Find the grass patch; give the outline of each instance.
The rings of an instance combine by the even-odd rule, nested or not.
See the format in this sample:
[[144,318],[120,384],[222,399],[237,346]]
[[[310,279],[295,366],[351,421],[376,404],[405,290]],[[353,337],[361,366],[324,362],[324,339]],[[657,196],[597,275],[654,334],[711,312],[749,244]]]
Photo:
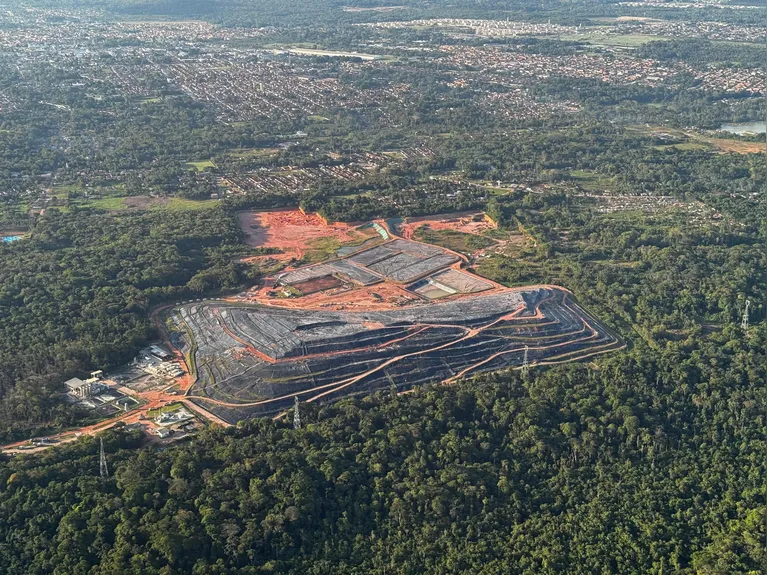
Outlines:
[[219,205],[219,200],[193,200],[175,197],[174,197],[166,204],[152,206],[152,209],[164,209],[184,211],[191,211],[211,208]]
[[341,242],[337,237],[326,237],[314,239],[308,242],[309,249],[305,252],[300,264],[313,264],[338,257],[338,250],[344,247],[355,247],[360,246],[372,238],[378,237],[377,234],[373,235],[353,230],[348,233],[354,238],[345,242]]
[[194,161],[186,162],[186,166],[194,169],[198,172],[204,171],[207,168],[216,168],[215,164],[210,160],[202,160],[200,161]]
[[173,403],[151,410],[146,411],[149,418],[154,418],[164,413],[170,413],[178,410],[184,407],[183,403],[177,402],[179,403]]
[[284,285],[279,288],[276,292],[276,297],[281,298],[296,298],[304,296],[299,290],[289,285]]
[[415,236],[418,240],[443,247],[457,252],[469,254],[475,251],[495,245],[495,241],[488,237],[451,230],[433,230],[427,224],[418,228],[415,232]]
[[633,34],[615,35],[596,33],[592,35],[586,35],[580,34],[576,35],[562,36],[561,40],[580,41],[595,45],[626,47],[634,48],[652,41],[657,41],[668,40],[668,37],[642,34]]
[[502,188],[486,185],[482,186],[491,193],[492,196],[503,196],[508,194],[513,190],[506,188]]
[[125,209],[126,207],[124,203],[125,197],[105,197],[101,198],[89,199],[80,204],[83,207],[114,211]]
[[592,170],[572,170],[570,175],[576,183],[586,190],[595,191],[602,191],[613,187],[615,183],[613,178],[604,175]]
[[52,195],[59,197],[65,197],[71,192],[79,192],[84,190],[83,187],[76,184],[58,184],[52,187]]
[[511,234],[508,230],[494,228],[483,231],[482,235],[488,238],[504,241],[504,240],[508,240]]
[[337,250],[342,247],[342,243],[335,237],[328,237],[324,238],[319,238],[312,240],[308,243],[310,249],[305,252],[302,262],[308,264],[317,263],[335,257]]
[[276,148],[239,148],[228,151],[226,155],[232,158],[239,159],[244,159],[260,157],[266,157],[275,155],[280,151]]
[[691,150],[706,151],[710,150],[710,146],[709,146],[704,143],[700,142],[689,141],[684,143],[674,144],[653,146],[654,149],[661,150],[675,149],[680,150]]

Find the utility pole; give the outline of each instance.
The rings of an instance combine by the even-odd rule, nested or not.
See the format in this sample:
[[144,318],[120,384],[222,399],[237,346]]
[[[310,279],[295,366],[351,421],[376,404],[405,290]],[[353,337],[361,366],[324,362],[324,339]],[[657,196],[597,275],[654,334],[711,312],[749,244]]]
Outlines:
[[105,479],[109,476],[107,463],[104,450],[103,438],[100,438],[100,474],[101,478]]
[[294,412],[293,425],[294,429],[300,429],[301,425],[299,405],[299,401],[297,395],[294,398]]
[[747,299],[745,303],[745,306],[742,318],[741,327],[744,331],[747,331],[749,326],[749,310],[751,303],[751,301]]

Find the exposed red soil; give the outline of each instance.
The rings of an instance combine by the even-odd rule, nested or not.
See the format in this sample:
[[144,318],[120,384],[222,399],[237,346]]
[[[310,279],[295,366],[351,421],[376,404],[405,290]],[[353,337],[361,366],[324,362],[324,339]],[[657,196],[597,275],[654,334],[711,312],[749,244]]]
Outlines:
[[284,253],[301,260],[305,251],[311,248],[311,241],[321,238],[333,237],[342,242],[348,242],[357,239],[353,233],[355,226],[344,223],[337,223],[329,224],[317,214],[306,214],[299,210],[291,209],[281,210],[246,212],[239,213],[240,224],[245,236],[245,242],[249,245],[255,247],[272,247],[281,249]]
[[268,292],[274,292],[273,288],[262,287],[250,291],[244,301],[280,307],[308,309],[323,309],[360,311],[393,309],[406,305],[424,302],[419,297],[401,287],[390,283],[383,283],[355,289],[337,289],[314,293],[298,298],[288,298],[270,297]]
[[344,284],[338,279],[332,276],[326,276],[294,284],[291,286],[305,295],[309,295],[317,292],[324,291],[340,287]]
[[434,230],[451,230],[469,234],[479,235],[488,230],[494,229],[498,227],[481,213],[475,212],[461,212],[461,213],[413,218],[407,218],[400,226],[400,235],[407,239],[412,239],[415,232],[418,228],[427,225]]

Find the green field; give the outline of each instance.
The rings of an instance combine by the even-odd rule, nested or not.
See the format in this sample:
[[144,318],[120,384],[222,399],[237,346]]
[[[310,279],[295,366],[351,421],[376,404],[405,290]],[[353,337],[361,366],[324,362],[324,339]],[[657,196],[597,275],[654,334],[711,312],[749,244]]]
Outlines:
[[201,160],[199,161],[192,161],[186,162],[186,166],[194,169],[199,172],[203,171],[207,168],[214,168],[216,167],[212,160]]
[[86,201],[79,205],[83,207],[89,207],[93,208],[113,211],[116,210],[127,209],[124,203],[125,197],[105,197],[101,198],[91,199]]
[[226,155],[233,158],[242,159],[271,156],[276,154],[280,151],[275,148],[235,148],[226,152]]
[[150,418],[154,418],[163,413],[171,413],[180,409],[184,407],[182,403],[173,403],[151,410],[147,411],[147,416]]
[[675,149],[680,150],[709,150],[712,148],[704,143],[696,142],[684,142],[684,143],[654,146],[654,149],[661,150]]
[[668,40],[669,38],[661,36],[640,34],[626,34],[622,35],[600,34],[587,35],[581,34],[562,36],[562,40],[580,41],[595,45],[626,47],[633,48],[654,41]]
[[185,211],[200,210],[214,207],[219,204],[219,200],[191,200],[182,198],[174,197],[166,204],[152,206],[152,209],[164,209],[180,211]]
[[465,233],[453,230],[431,230],[427,224],[418,228],[415,232],[415,239],[446,248],[456,252],[469,254],[478,250],[489,247],[497,243],[488,237]]
[[[146,197],[146,201],[145,205],[131,205],[125,202],[130,198],[127,196],[107,196],[109,197],[96,198],[85,200],[80,200],[73,203],[79,207],[99,209],[108,211],[139,210],[145,209],[160,210],[188,211],[205,209],[213,207],[218,204],[218,200],[191,200],[177,197],[169,198],[152,198]],[[69,211],[69,208],[57,206],[57,209],[64,211]]]
[[574,181],[584,189],[592,191],[602,191],[614,187],[615,182],[613,178],[604,175],[592,170],[572,170],[570,174]]

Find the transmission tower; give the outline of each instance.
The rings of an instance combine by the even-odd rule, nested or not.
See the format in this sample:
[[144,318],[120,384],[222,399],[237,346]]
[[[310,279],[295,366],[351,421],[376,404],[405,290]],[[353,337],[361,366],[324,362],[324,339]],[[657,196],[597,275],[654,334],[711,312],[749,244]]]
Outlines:
[[745,306],[742,318],[741,328],[745,331],[747,331],[749,326],[749,309],[751,304],[750,300],[746,299]]
[[104,450],[103,438],[100,438],[100,450],[99,454],[100,458],[100,474],[101,478],[108,478],[109,475],[107,463]]
[[301,425],[299,405],[299,401],[297,396],[295,396],[294,409],[293,425],[294,429],[300,429]]
[[525,344],[524,351],[524,355],[523,362],[521,370],[523,375],[527,375],[529,367],[529,362],[528,357],[529,347]]

